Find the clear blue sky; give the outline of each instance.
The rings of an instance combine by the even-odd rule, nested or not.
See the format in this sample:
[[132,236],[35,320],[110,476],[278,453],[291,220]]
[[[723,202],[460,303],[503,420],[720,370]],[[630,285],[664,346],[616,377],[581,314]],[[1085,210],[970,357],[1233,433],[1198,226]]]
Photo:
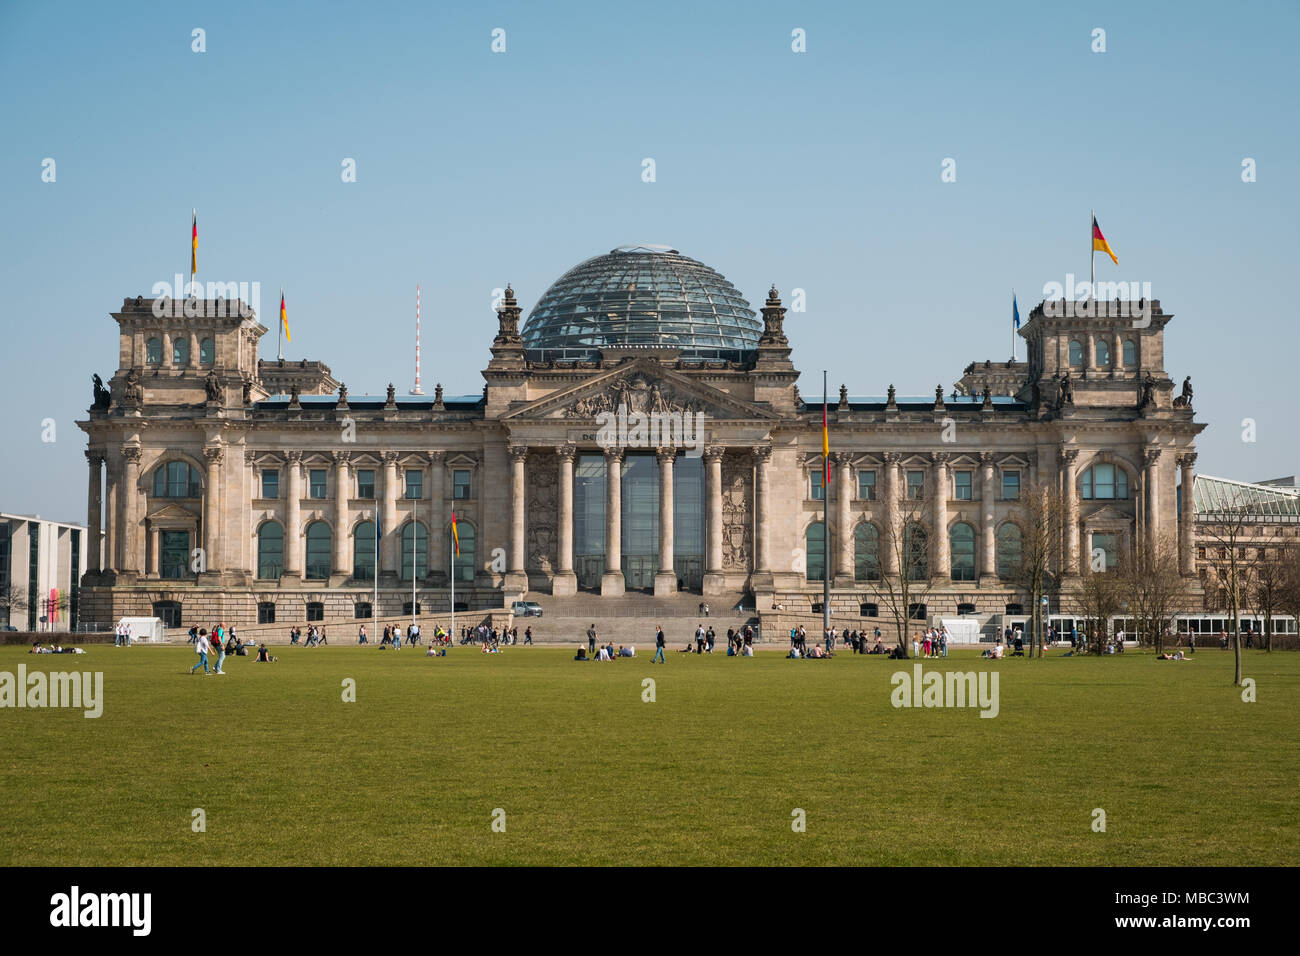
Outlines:
[[[808,312],[786,319],[805,396],[819,391],[822,368],[856,394],[927,394],[956,380],[969,360],[1008,358],[1011,287],[1026,315],[1047,281],[1087,273],[1088,211],[1093,207],[1122,264],[1098,263],[1099,278],[1148,281],[1173,320],[1165,360],[1173,378],[1194,377],[1202,471],[1251,480],[1298,470],[1296,410],[1298,195],[1296,4],[1274,3],[514,3],[9,3],[0,4],[0,267],[6,312],[1,439],[11,464],[0,472],[0,509],[85,521],[86,470],[76,420],[91,401],[90,373],[113,373],[118,342],[109,311],[187,267],[190,207],[199,208],[201,278],[262,283],[263,357],[275,357],[275,290],[287,286],[293,341],[285,356],[323,359],[354,394],[411,388],[414,285],[423,284],[424,380],[455,394],[479,392],[495,324],[490,291],[512,281],[526,313],[551,282],[580,260],[630,242],[665,242],[726,274],[757,309],[769,284],[807,290]],[[939,182],[944,157],[957,160],[957,183]],[[1258,182],[1241,182],[1242,158],[1257,160]],[[506,29],[507,53],[491,53],[491,30]],[[1107,53],[1090,52],[1093,28],[1106,29]],[[340,182],[343,158],[356,159],[357,183]],[[641,182],[642,158],[656,159],[657,183]],[[207,53],[190,52],[193,28],[206,30]],[[807,31],[807,53],[791,53],[793,28]],[[1241,420],[1257,420],[1257,442],[1241,441]],[[41,182],[43,158],[56,159],[57,182]],[[57,420],[57,442],[40,441],[45,417]]]

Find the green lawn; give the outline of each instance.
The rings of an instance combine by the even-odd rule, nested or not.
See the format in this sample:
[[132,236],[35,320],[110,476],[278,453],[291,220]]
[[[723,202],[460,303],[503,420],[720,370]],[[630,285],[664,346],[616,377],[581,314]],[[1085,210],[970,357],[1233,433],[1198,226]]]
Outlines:
[[[1157,662],[1149,653],[1107,658],[984,661],[968,650],[926,667],[1000,670],[1000,716],[982,720],[975,709],[894,709],[889,675],[913,663],[839,654],[831,661],[789,661],[771,651],[749,660],[670,653],[667,665],[650,666],[649,654],[612,663],[573,663],[570,650],[516,647],[496,657],[454,647],[446,659],[359,647],[279,648],[277,665],[231,658],[224,678],[185,674],[196,657],[186,648],[92,646],[86,656],[29,656],[21,648],[0,648],[0,670],[103,670],[105,704],[99,720],[68,710],[0,709],[0,865],[247,864],[858,864],[1291,865],[1300,855],[1295,809],[1300,654],[1249,652],[1244,672],[1258,681],[1258,703],[1245,703],[1231,683],[1232,654],[1202,649],[1191,663]],[[656,678],[656,702],[642,702],[642,678]],[[192,809],[206,810],[206,833],[191,832]],[[356,703],[341,701],[343,679],[356,679]],[[791,832],[793,809],[806,810],[806,833]],[[1093,808],[1106,810],[1106,833],[1092,832]],[[505,810],[506,832],[492,832],[495,808]]]

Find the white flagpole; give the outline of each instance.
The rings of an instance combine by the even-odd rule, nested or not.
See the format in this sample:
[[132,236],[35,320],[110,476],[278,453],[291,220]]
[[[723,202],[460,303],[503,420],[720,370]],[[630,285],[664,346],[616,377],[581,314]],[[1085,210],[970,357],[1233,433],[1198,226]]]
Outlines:
[[1095,257],[1094,238],[1093,233],[1095,225],[1095,211],[1090,210],[1089,242],[1090,246],[1090,291],[1089,300],[1095,299]]
[[[277,317],[278,334],[277,335],[277,359],[283,361],[282,346],[282,342],[284,323],[283,319],[278,312]],[[282,305],[284,300],[284,291],[282,285],[281,289]]]
[[417,561],[417,537],[416,530],[418,526],[418,498],[413,499],[412,526],[412,627],[416,622],[416,603]]
[[377,596],[377,587],[379,568],[379,559],[380,517],[377,505],[375,511],[375,517],[373,587],[372,623],[377,623],[379,615],[379,610]]
[[1011,332],[1012,350],[1011,358],[1013,363],[1016,361],[1016,335],[1015,314],[1017,311],[1015,292],[1013,287],[1013,328]]
[[455,534],[449,536],[450,596],[450,605],[451,609],[450,620],[450,636],[454,641],[455,633],[455,569],[454,564]]

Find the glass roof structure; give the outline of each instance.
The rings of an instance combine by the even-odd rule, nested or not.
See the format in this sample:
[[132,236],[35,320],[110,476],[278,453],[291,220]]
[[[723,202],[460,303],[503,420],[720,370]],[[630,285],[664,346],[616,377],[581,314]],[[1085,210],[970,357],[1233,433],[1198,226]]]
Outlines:
[[1282,486],[1253,484],[1197,474],[1194,478],[1193,492],[1196,520],[1209,522],[1234,520],[1243,515],[1250,521],[1262,523],[1292,523],[1300,521],[1300,490]]
[[665,246],[624,246],[584,261],[561,276],[536,303],[522,331],[524,346],[536,359],[592,359],[600,349],[634,346],[678,348],[684,357],[741,360],[757,347],[763,325],[741,294],[722,275],[702,263]]

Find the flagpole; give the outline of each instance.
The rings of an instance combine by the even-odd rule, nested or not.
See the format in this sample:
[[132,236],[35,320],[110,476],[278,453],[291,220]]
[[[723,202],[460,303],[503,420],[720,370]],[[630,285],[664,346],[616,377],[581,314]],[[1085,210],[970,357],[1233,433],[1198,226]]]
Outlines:
[[197,275],[196,234],[196,207],[192,207],[192,264],[190,293],[192,297],[197,299],[196,285]]
[[[282,346],[282,342],[284,323],[283,315],[278,317],[277,348],[277,359],[283,361]],[[284,290],[282,285],[281,290],[281,295],[282,299],[281,306],[283,309],[284,299]]]
[[378,506],[375,507],[375,515],[373,589],[372,622],[377,622],[379,615],[379,609],[377,595],[377,588],[379,569],[379,554],[380,520]]
[[412,627],[416,622],[416,602],[417,560],[417,536],[416,532],[418,525],[418,498],[413,498],[412,525]]
[[454,641],[455,631],[455,603],[454,599],[455,591],[455,573],[454,562],[455,534],[449,535],[450,601],[450,636]]
[[1095,226],[1095,210],[1090,210],[1089,242],[1090,246],[1090,273],[1089,300],[1095,299],[1094,286],[1095,288],[1095,250],[1094,234]]
[[[823,638],[826,639],[830,624],[829,587],[830,575],[830,542],[831,532],[829,518],[829,473],[830,469],[829,454],[824,459],[823,499],[824,529],[823,542],[824,546],[823,565]],[[823,409],[824,421],[826,420],[827,400],[827,371],[823,371]]]
[[1014,318],[1014,314],[1016,310],[1016,298],[1013,286],[1013,328],[1011,333],[1012,349],[1012,353],[1011,357],[1013,364],[1016,360],[1016,328]]

